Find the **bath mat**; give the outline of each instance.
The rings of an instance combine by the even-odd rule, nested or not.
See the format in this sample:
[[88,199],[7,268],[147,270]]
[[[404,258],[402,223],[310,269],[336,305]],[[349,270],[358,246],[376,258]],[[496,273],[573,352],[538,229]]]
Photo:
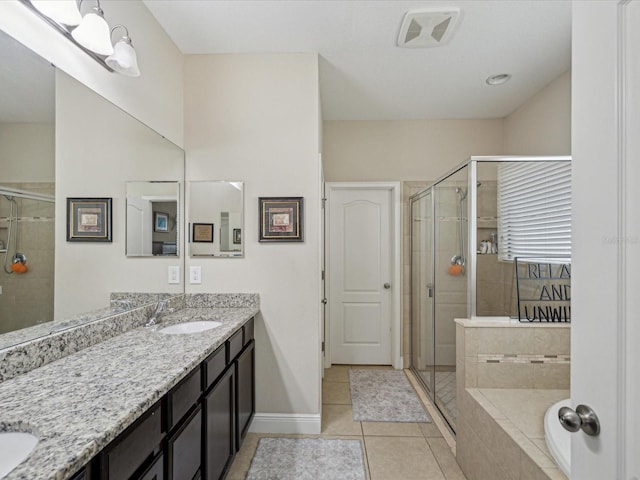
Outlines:
[[319,438],[268,438],[264,437],[260,439],[247,476],[245,480],[365,480],[366,476],[361,442],[357,440],[325,439]]
[[426,413],[415,392],[403,371],[367,369],[350,369],[349,374],[353,416],[353,421],[388,422],[415,422],[430,423],[431,419]]

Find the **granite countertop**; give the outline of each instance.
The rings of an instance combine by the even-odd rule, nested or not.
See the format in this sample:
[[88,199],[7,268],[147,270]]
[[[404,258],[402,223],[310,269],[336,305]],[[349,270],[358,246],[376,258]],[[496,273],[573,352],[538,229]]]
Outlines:
[[[28,458],[7,476],[6,480],[68,479],[114,439],[137,418],[156,402],[247,321],[259,312],[259,308],[185,308],[164,317],[157,327],[137,328],[0,384],[0,431],[24,431],[34,433],[41,440]],[[219,328],[193,334],[167,335],[156,331],[166,326],[190,320],[217,320],[223,323]]]

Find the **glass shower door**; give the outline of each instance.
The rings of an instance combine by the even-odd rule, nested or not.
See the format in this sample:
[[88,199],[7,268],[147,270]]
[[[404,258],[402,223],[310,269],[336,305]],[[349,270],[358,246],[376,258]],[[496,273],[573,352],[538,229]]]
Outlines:
[[426,387],[432,398],[434,387],[434,361],[433,288],[433,209],[431,191],[429,190],[417,198],[412,199],[411,206],[411,347],[411,365],[412,369]]
[[468,284],[467,271],[469,267],[468,208],[469,197],[467,165],[441,181],[433,187],[434,197],[435,238],[434,243],[434,282],[436,289],[434,300],[434,402],[454,431],[457,414],[456,389],[456,337],[455,318],[468,318],[468,303],[467,298]]

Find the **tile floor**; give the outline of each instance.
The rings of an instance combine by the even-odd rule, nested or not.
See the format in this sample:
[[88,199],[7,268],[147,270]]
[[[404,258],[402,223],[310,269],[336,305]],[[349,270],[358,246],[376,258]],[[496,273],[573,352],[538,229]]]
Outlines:
[[[339,365],[326,370],[323,382],[323,401],[322,430],[320,436],[330,438],[347,438],[358,439],[362,441],[367,473],[368,480],[466,480],[456,461],[451,449],[434,423],[419,423],[355,422],[352,418],[348,371],[350,366]],[[226,480],[244,480],[249,469],[260,436],[276,436],[272,435],[249,433],[230,470]],[[290,437],[302,437],[299,435],[282,435]],[[319,435],[308,435],[304,437],[316,437]],[[391,368],[389,367],[368,367],[372,368]],[[366,368],[361,365],[353,368]]]

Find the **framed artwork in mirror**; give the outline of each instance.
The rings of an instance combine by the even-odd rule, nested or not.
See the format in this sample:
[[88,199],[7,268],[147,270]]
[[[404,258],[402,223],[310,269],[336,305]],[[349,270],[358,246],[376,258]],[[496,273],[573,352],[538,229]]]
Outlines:
[[240,244],[242,243],[241,230],[240,228],[236,228],[234,229],[233,230],[233,244]]
[[214,239],[214,224],[206,223],[193,223],[192,232],[192,241],[199,243],[213,243]]
[[169,215],[166,213],[158,212],[154,212],[154,232],[161,232],[165,233],[169,231]]
[[259,242],[303,242],[303,197],[259,197],[260,224],[259,227]]
[[67,198],[67,242],[112,242],[112,198]]

